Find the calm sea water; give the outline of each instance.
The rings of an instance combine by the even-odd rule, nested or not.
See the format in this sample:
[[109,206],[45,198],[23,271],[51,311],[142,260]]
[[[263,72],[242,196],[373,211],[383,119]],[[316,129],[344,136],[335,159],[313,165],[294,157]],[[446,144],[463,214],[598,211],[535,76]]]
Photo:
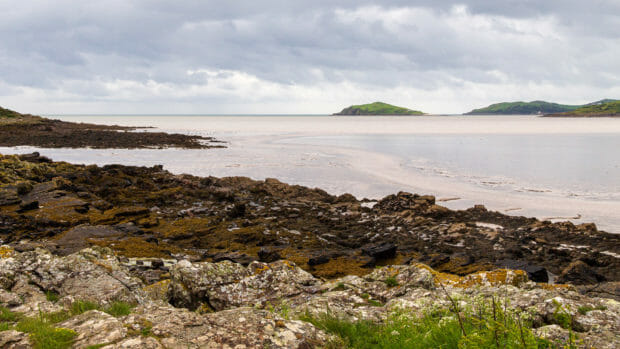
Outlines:
[[620,233],[620,119],[552,119],[528,116],[460,116],[383,117],[278,116],[55,116],[68,121],[141,126],[155,126],[159,130],[214,136],[228,142],[228,149],[190,150],[169,149],[155,150],[37,149],[32,147],[0,148],[1,154],[37,150],[57,160],[96,164],[117,163],[139,165],[163,164],[169,171],[205,175],[226,176],[241,175],[259,179],[273,176],[287,182],[323,188],[333,193],[350,192],[359,197],[377,198],[401,190],[430,194],[453,199],[443,204],[453,208],[464,208],[477,203],[512,214],[536,216],[540,218],[572,218],[575,222],[594,221],[607,230]]
[[483,186],[506,190],[554,193],[563,196],[581,196],[599,200],[620,200],[620,152],[615,150],[620,148],[620,135],[608,133],[588,134],[435,134],[385,135],[346,135],[296,138],[286,141],[301,144],[316,144],[335,147],[351,147],[393,155],[405,160],[404,165],[433,175],[457,178]]

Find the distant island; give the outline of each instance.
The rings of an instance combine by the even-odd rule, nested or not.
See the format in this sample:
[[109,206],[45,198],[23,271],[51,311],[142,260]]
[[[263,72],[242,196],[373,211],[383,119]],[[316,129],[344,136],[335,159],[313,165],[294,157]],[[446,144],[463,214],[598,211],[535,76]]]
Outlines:
[[529,114],[533,115],[540,114],[546,114],[561,113],[573,111],[583,107],[594,106],[616,101],[611,99],[605,99],[584,105],[565,105],[543,101],[521,102],[506,102],[494,104],[484,108],[475,109],[463,115],[504,115]]
[[423,112],[406,108],[396,106],[381,102],[375,102],[370,104],[358,105],[354,105],[344,109],[340,113],[335,113],[332,115],[424,115]]
[[543,116],[547,117],[620,117],[620,101],[606,102],[608,103],[595,104],[587,105],[568,112],[547,114]]

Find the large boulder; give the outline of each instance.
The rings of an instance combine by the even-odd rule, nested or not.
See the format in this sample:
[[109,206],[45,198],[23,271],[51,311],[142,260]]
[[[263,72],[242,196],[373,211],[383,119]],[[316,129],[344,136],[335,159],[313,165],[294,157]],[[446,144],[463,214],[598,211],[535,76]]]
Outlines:
[[208,304],[209,300],[209,295],[217,286],[223,286],[234,283],[250,275],[249,271],[240,264],[234,263],[230,261],[224,261],[217,263],[204,262],[202,263],[192,263],[186,260],[182,260],[170,270],[171,282],[168,288],[168,298],[170,303],[178,307],[183,307],[191,309],[195,309],[202,304]]
[[319,281],[310,274],[288,261],[280,261],[269,263],[253,262],[247,267],[228,261],[217,263],[206,262],[193,264],[183,260],[171,269],[171,283],[169,287],[168,296],[171,303],[177,306],[195,309],[201,306],[206,306],[216,310],[220,310],[243,306],[262,306],[269,302],[273,302],[304,293],[314,293],[318,291]]
[[73,346],[77,348],[84,348],[97,345],[104,343],[112,343],[124,338],[127,332],[122,323],[112,316],[97,310],[92,310],[60,323],[58,327],[70,329],[78,333]]
[[16,253],[8,258],[0,258],[0,287],[9,290],[25,284],[36,286],[40,291],[49,291],[65,296],[70,296],[75,299],[92,301],[103,304],[116,300],[132,303],[139,303],[144,299],[143,284],[139,279],[132,276],[119,262],[109,249],[89,248],[65,257],[54,256],[47,251],[40,249],[22,253]]
[[123,320],[124,326],[134,333],[146,333],[154,335],[164,347],[171,348],[274,348],[303,348],[324,347],[328,342],[330,337],[310,324],[294,320],[288,320],[272,312],[250,308],[238,308],[202,315],[183,309],[151,304],[147,306],[141,306]]

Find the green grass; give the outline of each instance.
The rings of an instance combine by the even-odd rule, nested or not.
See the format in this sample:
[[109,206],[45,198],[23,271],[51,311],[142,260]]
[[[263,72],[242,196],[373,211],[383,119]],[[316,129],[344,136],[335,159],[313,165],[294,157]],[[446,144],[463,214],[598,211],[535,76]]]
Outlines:
[[72,304],[70,312],[72,316],[78,315],[91,310],[99,310],[109,314],[115,317],[119,317],[129,315],[134,305],[125,302],[117,301],[113,302],[109,305],[105,307],[93,302],[87,301],[82,301],[78,300]]
[[589,312],[595,310],[607,310],[607,307],[603,306],[598,306],[594,307],[588,306],[581,306],[578,308],[578,312],[582,315],[586,315]]
[[399,285],[399,284],[395,277],[389,277],[385,279],[384,282],[388,287],[394,287]]
[[69,329],[54,327],[52,323],[46,320],[44,316],[40,316],[39,318],[24,318],[17,323],[15,327],[17,331],[28,333],[30,334],[30,338],[34,345],[34,348],[41,349],[57,349],[70,348],[74,339],[77,335],[75,332]]
[[8,309],[4,307],[0,306],[0,321],[3,322],[13,322],[17,321],[17,314],[16,314],[12,312]]
[[99,304],[92,302],[88,301],[76,300],[71,306],[70,312],[72,316],[78,315],[91,310],[100,310],[101,306]]
[[133,307],[133,306],[127,303],[123,302],[117,302],[119,301],[111,303],[108,307],[107,307],[103,309],[103,311],[115,317],[119,317],[128,315],[130,314]]
[[[130,313],[133,306],[124,302],[114,302],[105,308],[96,303],[87,301],[76,301],[72,305],[69,311],[61,311],[49,313],[40,312],[39,317],[25,317],[17,313],[12,312],[8,309],[0,306],[0,331],[4,331],[12,329],[22,332],[29,333],[35,348],[40,349],[70,348],[74,339],[77,334],[72,330],[54,327],[55,325],[68,319],[74,316],[79,315],[90,310],[101,310],[113,316],[118,317],[127,315]],[[146,332],[151,332],[149,328]]]
[[[392,313],[384,323],[376,323],[369,321],[351,321],[339,318],[328,313],[318,316],[302,315],[301,320],[306,321],[325,331],[336,335],[341,342],[333,346],[352,348],[455,348],[553,348],[556,344],[536,337],[532,331],[532,326],[527,315],[510,310],[498,301],[493,300],[479,303],[468,309],[460,309],[457,313],[446,309],[428,310],[423,315],[402,311]],[[564,345],[571,347],[571,343],[558,343]]]
[[98,349],[100,348],[108,345],[112,343],[102,343],[104,344],[99,344],[87,346],[86,349]]
[[46,299],[49,301],[54,303],[58,301],[59,299],[59,295],[56,293],[52,291],[46,291]]
[[421,115],[425,114],[419,111],[418,111],[400,107],[381,102],[375,102],[370,104],[358,105],[354,105],[344,109],[340,114],[345,115]]

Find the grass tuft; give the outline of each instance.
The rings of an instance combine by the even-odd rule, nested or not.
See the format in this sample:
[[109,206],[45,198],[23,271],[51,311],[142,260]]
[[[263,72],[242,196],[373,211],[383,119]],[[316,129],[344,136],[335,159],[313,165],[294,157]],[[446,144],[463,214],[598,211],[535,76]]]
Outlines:
[[107,307],[105,309],[104,307],[103,311],[115,317],[119,317],[128,315],[130,314],[133,307],[132,305],[124,302],[117,301],[112,303]]
[[51,302],[56,303],[59,299],[59,294],[49,290],[47,291],[46,292],[46,299]]
[[37,318],[22,318],[15,326],[15,330],[22,332],[29,333],[35,349],[62,349],[71,347],[74,339],[77,335],[75,331],[68,329],[54,327],[52,323],[42,314]]
[[421,315],[403,310],[392,313],[385,322],[379,323],[368,321],[352,321],[340,318],[328,313],[319,316],[303,315],[300,320],[309,322],[318,328],[336,335],[347,348],[403,348],[407,349],[430,348],[553,348],[556,344],[536,337],[532,331],[532,325],[526,314],[504,308],[501,302],[494,300],[481,302],[466,309],[459,309],[458,317],[451,309],[430,309]]
[[17,314],[12,312],[8,309],[4,307],[0,306],[0,321],[3,322],[15,322],[17,319]]
[[90,301],[86,301],[78,300],[73,303],[72,303],[70,311],[71,315],[76,316],[74,315],[79,315],[88,311],[93,310],[98,310],[101,308],[99,304]]
[[384,282],[388,287],[394,287],[399,285],[399,284],[395,277],[391,276],[391,277],[386,278]]

